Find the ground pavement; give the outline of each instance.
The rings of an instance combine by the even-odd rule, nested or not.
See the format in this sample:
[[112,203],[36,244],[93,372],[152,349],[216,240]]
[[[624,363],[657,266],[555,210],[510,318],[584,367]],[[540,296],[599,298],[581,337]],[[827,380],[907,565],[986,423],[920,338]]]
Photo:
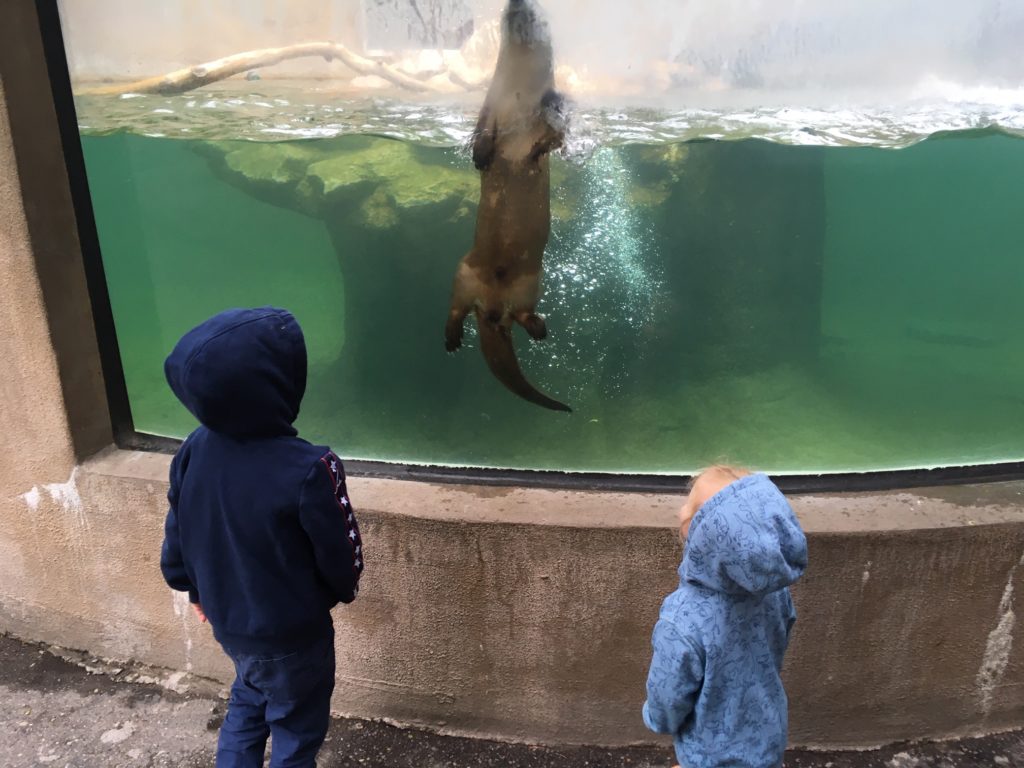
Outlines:
[[[212,766],[217,729],[225,711],[218,687],[196,681],[137,667],[116,667],[81,654],[25,643],[0,635],[0,768],[47,766],[57,768],[194,768]],[[318,764],[323,768],[668,768],[673,764],[669,749],[544,748],[447,737],[355,720],[335,720]],[[994,768],[1024,765],[1024,732],[941,744],[903,745],[878,751],[827,753],[794,751],[787,755],[786,768]]]

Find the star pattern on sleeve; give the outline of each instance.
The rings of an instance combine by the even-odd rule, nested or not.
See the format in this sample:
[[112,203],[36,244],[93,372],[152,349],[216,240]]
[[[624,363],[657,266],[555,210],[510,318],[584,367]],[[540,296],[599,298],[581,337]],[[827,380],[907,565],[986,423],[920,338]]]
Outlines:
[[345,529],[344,533],[353,551],[353,568],[357,576],[362,573],[364,566],[363,549],[359,528],[350,499],[348,497],[343,466],[341,461],[334,453],[328,453],[321,461],[327,469],[333,483],[335,499],[342,514]]

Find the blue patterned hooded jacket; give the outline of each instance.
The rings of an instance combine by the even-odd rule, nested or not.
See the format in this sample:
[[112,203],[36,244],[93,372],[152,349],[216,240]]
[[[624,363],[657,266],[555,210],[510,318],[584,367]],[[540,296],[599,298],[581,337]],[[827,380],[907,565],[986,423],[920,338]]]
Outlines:
[[680,587],[664,601],[653,635],[653,652],[643,713],[644,722],[654,732],[674,735],[677,758],[683,768],[776,768],[782,765],[787,738],[788,714],[787,699],[780,676],[783,659],[796,614],[788,587],[802,575],[807,563],[806,539],[788,501],[764,474],[744,476],[707,501],[693,517],[680,569]]

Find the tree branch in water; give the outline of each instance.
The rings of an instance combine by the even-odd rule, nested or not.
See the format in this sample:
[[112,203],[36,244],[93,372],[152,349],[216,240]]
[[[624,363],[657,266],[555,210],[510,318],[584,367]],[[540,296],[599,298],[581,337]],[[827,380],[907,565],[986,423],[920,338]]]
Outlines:
[[[418,92],[439,92],[445,90],[432,83],[423,81],[391,65],[364,57],[339,44],[327,42],[312,42],[277,48],[262,49],[240,53],[202,64],[174,71],[164,75],[127,83],[121,83],[88,88],[78,92],[83,95],[118,95],[133,93],[180,94],[258,68],[274,65],[286,60],[307,57],[321,57],[328,61],[337,59],[358,74],[377,76],[407,90]],[[449,77],[454,84],[467,90],[473,90],[477,87],[460,77]]]

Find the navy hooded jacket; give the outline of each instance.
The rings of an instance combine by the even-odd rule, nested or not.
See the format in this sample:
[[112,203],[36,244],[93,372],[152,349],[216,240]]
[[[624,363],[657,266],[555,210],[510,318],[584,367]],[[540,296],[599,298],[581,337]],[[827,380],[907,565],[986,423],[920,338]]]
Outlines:
[[217,638],[230,652],[259,654],[297,651],[331,631],[330,608],[355,599],[363,563],[360,532],[347,493],[342,463],[329,449],[302,441],[293,427],[305,389],[307,370],[306,349],[301,329],[291,313],[273,308],[229,310],[213,317],[185,335],[165,362],[166,377],[176,396],[201,423],[180,448],[171,465],[168,511],[160,570],[171,589],[188,592],[191,602],[201,604]]
[[781,768],[787,740],[788,702],[781,678],[781,668],[796,615],[789,588],[803,573],[807,564],[807,541],[790,504],[766,475],[754,473],[729,485],[703,505],[692,520],[681,566],[679,588],[664,601],[653,635],[653,657],[649,672],[643,718],[650,730],[674,736],[677,760],[687,768]]

